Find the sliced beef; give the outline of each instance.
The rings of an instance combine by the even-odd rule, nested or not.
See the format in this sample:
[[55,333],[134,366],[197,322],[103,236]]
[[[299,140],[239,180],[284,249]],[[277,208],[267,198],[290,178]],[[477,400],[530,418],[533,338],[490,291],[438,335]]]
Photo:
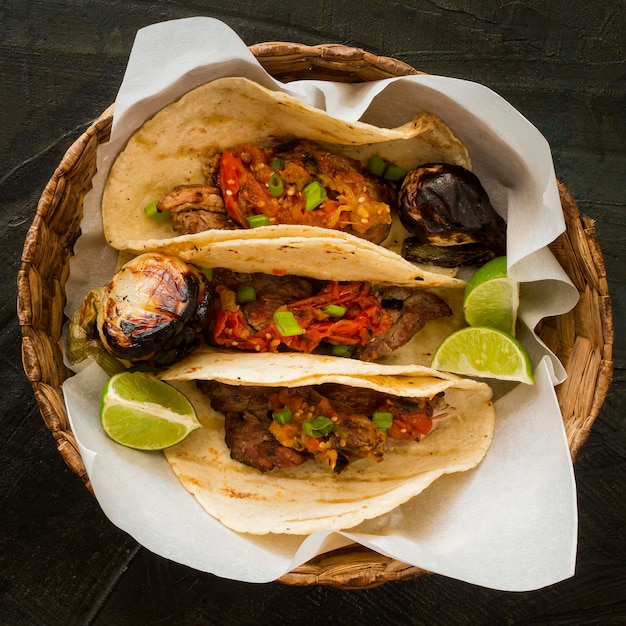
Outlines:
[[264,472],[277,468],[293,467],[301,464],[311,457],[308,453],[281,445],[272,435],[269,430],[270,419],[257,412],[246,411],[242,413],[229,412],[225,414],[225,442],[231,452],[231,457],[235,460]]
[[453,313],[447,303],[434,294],[423,290],[398,287],[388,287],[378,291],[378,295],[385,310],[391,314],[394,320],[392,327],[385,333],[376,337],[358,351],[358,359],[366,361],[374,361],[406,344],[429,321],[449,316]]
[[[291,388],[255,386],[232,386],[216,382],[198,381],[198,386],[210,399],[213,408],[223,413],[225,420],[225,440],[233,459],[264,472],[277,468],[294,467],[315,456],[336,473],[344,471],[352,461],[368,458],[378,461],[382,461],[386,436],[398,439],[418,440],[433,428],[433,417],[443,413],[446,405],[441,395],[432,400],[400,398],[365,388],[356,388],[335,384],[329,384]],[[376,411],[387,411],[393,413],[393,424],[386,434],[370,419]],[[312,425],[321,415],[332,428],[324,432],[310,431]],[[278,422],[272,416],[286,412],[290,415],[287,420]]]
[[160,198],[156,208],[160,211],[170,211],[172,218],[174,231],[180,234],[193,234],[212,229],[235,229],[239,227],[226,212],[220,191],[216,186],[196,184],[176,186],[172,191]]

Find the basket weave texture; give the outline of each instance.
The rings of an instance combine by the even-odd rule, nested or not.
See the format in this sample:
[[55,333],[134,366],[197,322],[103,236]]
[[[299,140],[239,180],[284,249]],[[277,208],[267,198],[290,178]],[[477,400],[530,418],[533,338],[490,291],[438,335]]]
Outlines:
[[[60,338],[64,322],[65,286],[74,244],[80,233],[84,196],[89,191],[96,168],[96,153],[99,145],[109,139],[113,115],[111,105],[68,150],[44,190],[26,238],[18,278],[18,317],[22,332],[22,354],[24,370],[31,383],[45,424],[55,439],[60,453],[70,468],[92,489],[68,419],[61,388],[62,381],[73,374],[64,366]],[[579,291],[581,300],[572,311],[560,316],[543,320],[537,329],[538,334],[563,363],[569,377],[556,390],[572,457],[576,458],[601,408],[611,383],[613,331],[612,312],[604,262],[592,220],[581,214],[575,202],[563,185],[558,185],[567,231],[551,244],[552,251]],[[394,58],[377,56],[362,50],[337,44],[313,46],[284,42],[270,42],[251,46],[251,51],[270,74],[283,81],[305,78],[352,82],[361,82],[422,73]],[[320,556],[284,575],[280,580],[291,585],[329,585],[343,589],[372,587],[390,581],[414,578],[426,572],[355,544]]]

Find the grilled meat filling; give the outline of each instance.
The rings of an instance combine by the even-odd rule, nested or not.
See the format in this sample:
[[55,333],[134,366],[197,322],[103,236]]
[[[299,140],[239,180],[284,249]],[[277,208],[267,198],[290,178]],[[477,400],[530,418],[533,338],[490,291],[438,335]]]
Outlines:
[[452,312],[449,306],[438,296],[420,289],[414,289],[399,287],[386,287],[376,291],[384,309],[391,315],[393,323],[389,330],[374,338],[359,350],[359,359],[366,361],[373,361],[392,352],[405,344],[430,321],[443,317],[451,316]]
[[[170,211],[173,219],[173,228],[179,234],[192,234],[211,229],[250,228],[249,218],[256,215],[266,216],[269,224],[301,224],[341,230],[377,243],[384,241],[391,227],[391,206],[396,204],[396,190],[383,180],[373,175],[356,160],[331,153],[311,141],[296,140],[274,147],[267,147],[245,144],[207,156],[203,168],[208,184],[180,186],[161,198],[157,206],[159,211]],[[310,183],[318,186],[321,195],[318,202],[311,203],[307,198]],[[270,185],[270,180],[277,181],[277,185]]]
[[[250,351],[271,352],[286,350],[310,353],[314,351],[336,351],[336,346],[342,346],[342,356],[353,356],[362,360],[375,360],[395,350],[405,344],[430,320],[451,315],[451,310],[445,302],[433,294],[419,289],[387,287],[374,288],[366,282],[352,282],[320,281],[303,277],[237,273],[223,269],[214,269],[212,277],[212,297],[210,321],[205,329],[205,340],[211,345]],[[282,333],[274,318],[275,312],[289,312],[302,332],[288,335]],[[247,289],[254,293],[254,298],[244,303],[237,302],[240,289]]]
[[[386,437],[418,441],[432,430],[446,415],[446,404],[442,393],[431,399],[400,398],[369,389],[330,384],[290,388],[227,385],[213,381],[198,381],[198,386],[210,399],[213,408],[225,415],[225,440],[233,459],[264,472],[274,469],[297,466],[312,458],[320,460],[336,473],[342,473],[352,461],[368,458],[378,462],[382,461]],[[387,415],[392,422],[381,428],[374,423],[372,416]]]
[[212,229],[232,229],[238,227],[226,211],[220,191],[216,186],[196,184],[198,185],[184,185],[178,186],[161,198],[157,204],[157,211],[167,211],[171,213],[173,230],[179,234],[192,234]]

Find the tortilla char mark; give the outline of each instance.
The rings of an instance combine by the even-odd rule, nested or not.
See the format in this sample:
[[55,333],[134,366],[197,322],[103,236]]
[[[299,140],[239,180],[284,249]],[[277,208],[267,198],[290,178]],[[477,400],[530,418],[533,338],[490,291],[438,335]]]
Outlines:
[[[373,175],[356,160],[330,152],[312,141],[295,140],[273,147],[241,144],[219,153],[212,153],[206,159],[202,169],[208,184],[189,185],[177,187],[160,199],[157,206],[159,211],[170,211],[173,218],[173,228],[179,234],[191,234],[211,229],[250,228],[249,218],[259,215],[267,219],[267,224],[300,224],[341,230],[377,243],[384,241],[391,227],[391,206],[396,204],[396,189],[385,181]],[[319,186],[323,194],[313,207],[307,200],[307,190],[312,183]]]
[[[246,274],[218,268],[212,272],[212,298],[210,320],[205,329],[205,340],[211,345],[248,351],[275,352],[282,350],[305,352],[323,351],[370,361],[375,360],[397,349],[409,341],[428,321],[451,315],[451,308],[436,295],[417,288],[374,287],[366,282],[321,281],[297,276],[276,276],[256,273]],[[275,312],[289,312],[302,332],[285,336],[274,321]],[[238,294],[246,289],[255,295],[251,301],[238,303]]]
[[[383,461],[385,443],[388,437],[401,440],[418,441],[434,429],[446,416],[446,403],[442,393],[432,398],[401,398],[373,390],[333,384],[288,388],[252,386],[233,386],[211,381],[198,381],[198,386],[210,399],[212,407],[225,415],[225,440],[233,459],[264,472],[277,468],[295,467],[315,457],[336,473],[344,472],[352,461],[369,458],[377,462]],[[377,416],[387,421],[376,423]]]

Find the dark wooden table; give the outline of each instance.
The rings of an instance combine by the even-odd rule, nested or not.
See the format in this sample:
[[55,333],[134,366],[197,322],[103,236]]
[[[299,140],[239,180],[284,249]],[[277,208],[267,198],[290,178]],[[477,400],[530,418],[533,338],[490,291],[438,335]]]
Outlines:
[[[324,623],[357,624],[626,624],[626,419],[626,248],[624,31],[626,13],[623,1],[513,2],[385,2],[257,0],[253,1],[96,0],[4,0],[0,5],[0,181],[2,284],[1,334],[3,381],[0,445],[0,624],[56,625]],[[41,191],[66,149],[88,124],[114,100],[137,29],[155,21],[206,14],[224,20],[249,44],[277,40],[311,44],[337,42],[400,59],[422,70],[482,82],[506,98],[540,129],[552,146],[557,173],[587,215],[594,218],[607,266],[615,317],[614,384],[575,466],[580,512],[577,566],[575,577],[536,592],[508,593],[485,589],[435,575],[358,591],[320,587],[295,587],[277,583],[258,585],[228,581],[155,557],[107,520],[91,495],[60,458],[21,367],[20,332],[15,312],[16,280],[22,246]]]

